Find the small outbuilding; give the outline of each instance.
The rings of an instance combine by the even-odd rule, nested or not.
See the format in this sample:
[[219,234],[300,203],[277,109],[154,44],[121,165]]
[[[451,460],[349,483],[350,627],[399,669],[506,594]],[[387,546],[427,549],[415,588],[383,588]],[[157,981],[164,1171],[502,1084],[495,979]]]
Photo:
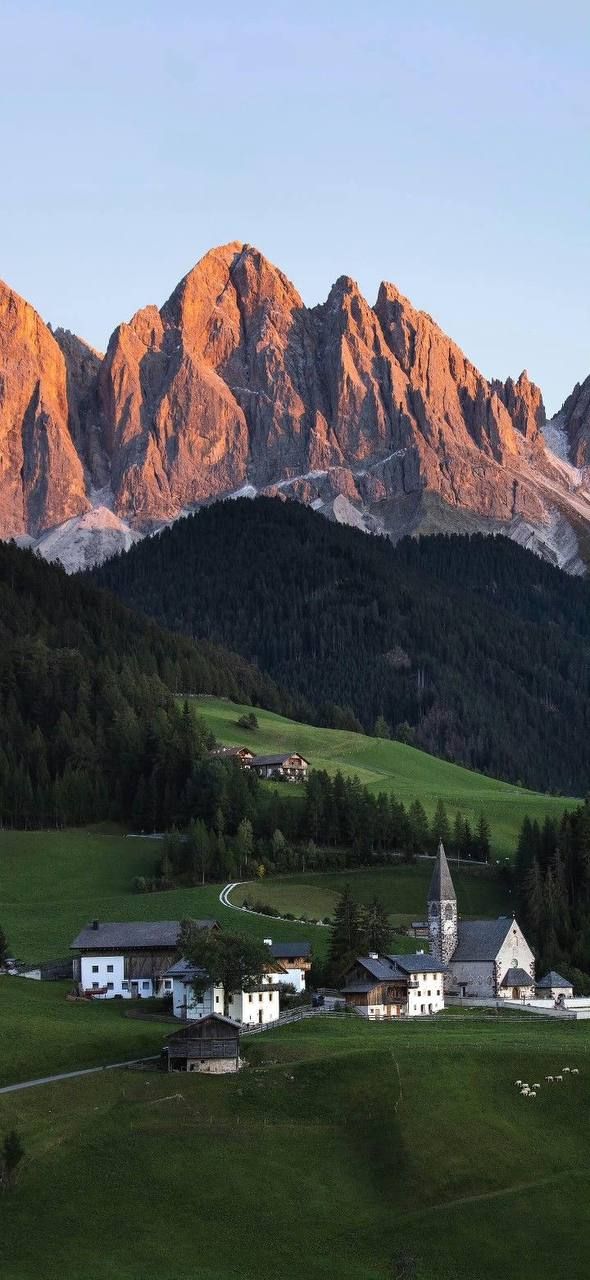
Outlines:
[[550,971],[536,983],[536,993],[541,998],[564,999],[573,997],[573,987],[571,983],[560,975],[555,971]]
[[234,1021],[216,1013],[212,1013],[204,1017],[194,1021],[171,1036],[163,1050],[167,1072],[201,1072],[219,1074],[238,1071],[241,1065],[239,1053],[240,1041],[240,1027]]
[[534,991],[534,979],[529,972],[520,967],[516,966],[508,969],[500,983],[499,994],[514,1001],[519,1000],[524,1000],[532,998]]

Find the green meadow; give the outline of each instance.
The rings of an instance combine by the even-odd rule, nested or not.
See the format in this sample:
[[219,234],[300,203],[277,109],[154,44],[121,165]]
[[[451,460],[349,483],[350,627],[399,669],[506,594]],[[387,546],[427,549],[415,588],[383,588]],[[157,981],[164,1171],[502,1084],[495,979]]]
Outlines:
[[[214,1078],[113,1071],[0,1097],[0,1134],[16,1126],[27,1150],[15,1190],[1,1198],[0,1271],[3,1280],[182,1280],[301,1280],[406,1280],[502,1280],[508,1273],[522,1280],[587,1280],[590,1239],[588,1147],[590,1136],[590,1025],[452,1017],[430,1022],[382,1025],[326,1018],[299,1024],[243,1042],[248,1065],[238,1076]],[[536,1100],[522,1099],[513,1083],[516,1078],[544,1081]],[[581,1072],[549,1087],[543,1078],[568,1064]],[[163,1042],[166,1030],[154,1024],[148,1033]]]
[[459,811],[474,824],[483,810],[491,824],[494,855],[509,858],[514,852],[523,818],[527,815],[542,822],[547,815],[559,817],[565,808],[577,803],[573,798],[553,797],[529,791],[476,773],[395,741],[375,738],[352,732],[320,728],[292,721],[267,711],[256,709],[258,730],[241,729],[237,723],[239,717],[252,709],[221,699],[202,697],[191,701],[221,744],[246,745],[259,754],[295,750],[303,754],[314,768],[356,776],[373,792],[392,792],[407,805],[419,798],[431,816],[440,798],[445,802],[451,819]]

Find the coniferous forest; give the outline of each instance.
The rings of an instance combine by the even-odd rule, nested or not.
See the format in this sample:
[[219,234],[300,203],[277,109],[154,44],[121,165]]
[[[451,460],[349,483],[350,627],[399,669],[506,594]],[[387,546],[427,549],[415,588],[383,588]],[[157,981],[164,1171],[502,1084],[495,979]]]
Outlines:
[[161,828],[190,815],[190,787],[196,762],[207,750],[206,735],[192,713],[184,712],[174,694],[185,691],[215,693],[297,715],[297,702],[280,695],[273,682],[243,660],[206,642],[197,643],[168,633],[86,581],[67,577],[63,571],[28,552],[0,542],[0,823],[22,827],[68,825],[108,818],[138,821]]
[[95,581],[111,588],[127,602],[173,630],[229,646],[307,704],[304,715],[317,723],[387,734],[490,775],[561,794],[585,794],[590,773],[590,583],[567,575],[502,537],[471,536],[406,539],[394,548],[389,541],[334,524],[299,504],[262,498],[215,504],[145,541],[95,571]]

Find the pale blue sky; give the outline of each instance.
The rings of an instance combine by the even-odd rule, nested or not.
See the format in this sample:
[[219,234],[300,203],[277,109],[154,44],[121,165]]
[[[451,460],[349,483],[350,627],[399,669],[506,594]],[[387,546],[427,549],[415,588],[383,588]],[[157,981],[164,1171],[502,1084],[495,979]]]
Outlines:
[[371,303],[382,278],[393,281],[447,330],[488,376],[516,375],[526,366],[555,410],[576,381],[590,373],[589,228],[590,6],[584,2],[532,0],[365,0],[364,4],[347,0],[228,0],[217,4],[183,0],[0,0],[0,274],[51,322],[72,328],[103,349],[114,325],[148,302],[162,303],[179,279],[209,247],[236,238],[254,243],[290,276],[310,306],[324,299],[333,280],[343,272],[356,278]]

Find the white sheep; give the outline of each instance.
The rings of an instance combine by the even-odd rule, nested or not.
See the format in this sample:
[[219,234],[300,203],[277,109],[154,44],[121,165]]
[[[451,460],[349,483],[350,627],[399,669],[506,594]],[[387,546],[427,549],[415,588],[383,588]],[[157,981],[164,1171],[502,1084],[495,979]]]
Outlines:
[[571,1071],[572,1074],[579,1074],[579,1069],[577,1068],[572,1068]]
[[516,1086],[521,1087],[522,1085],[522,1081],[520,1080],[516,1080],[515,1083]]
[[520,1089],[520,1092],[522,1096],[528,1096],[528,1095],[530,1091],[528,1086],[527,1086]]
[[548,1075],[546,1076],[545,1077],[545,1081],[548,1082],[554,1082],[554,1078],[553,1075]]
[[562,1082],[563,1080],[563,1075],[560,1074],[555,1076],[555,1078],[557,1082]]
[[570,1072],[570,1068],[568,1067],[564,1067],[566,1068],[562,1068],[562,1070],[564,1073],[568,1073]]
[[532,1088],[534,1090],[539,1090],[541,1086],[539,1082],[535,1082],[537,1083],[533,1083]]
[[528,1092],[528,1097],[534,1098],[538,1095],[536,1095],[536,1091],[532,1090]]
[[522,1088],[527,1089],[527,1091],[530,1087],[530,1085],[526,1082],[523,1081],[522,1084]]

